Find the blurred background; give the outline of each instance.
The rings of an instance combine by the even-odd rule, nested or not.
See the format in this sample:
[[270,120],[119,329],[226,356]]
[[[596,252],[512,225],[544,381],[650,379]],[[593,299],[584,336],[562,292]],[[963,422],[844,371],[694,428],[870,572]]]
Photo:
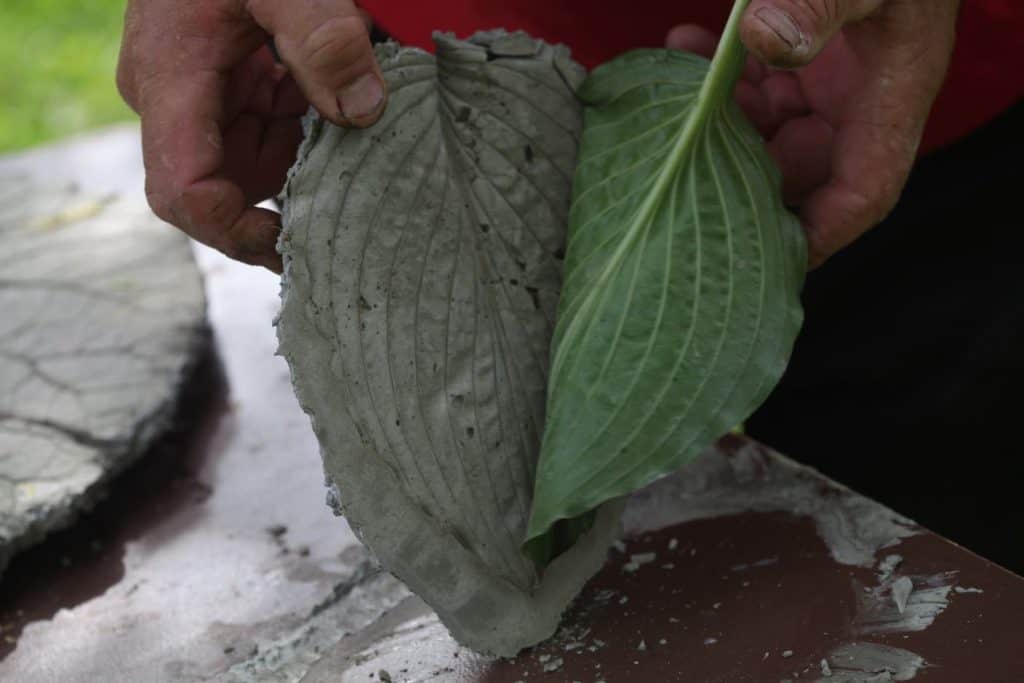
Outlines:
[[124,9],[124,0],[4,0],[0,5],[0,62],[5,66],[0,72],[0,89],[6,100],[0,111],[0,153],[21,149],[102,125],[132,119],[135,115],[120,99],[114,80]]

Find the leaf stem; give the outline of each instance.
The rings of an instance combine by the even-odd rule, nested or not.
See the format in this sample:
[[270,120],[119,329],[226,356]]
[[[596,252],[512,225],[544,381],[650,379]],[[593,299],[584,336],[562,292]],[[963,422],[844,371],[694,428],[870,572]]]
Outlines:
[[[701,132],[710,115],[732,96],[733,89],[742,72],[746,57],[746,51],[739,37],[739,25],[750,0],[735,0],[734,4],[711,62],[695,101],[693,112],[686,119],[677,136],[662,168],[653,183],[651,190],[638,209],[629,229],[609,259],[609,264],[593,287],[592,292],[601,291],[608,273],[612,272],[640,235],[640,231],[634,226],[642,225],[656,209],[666,190],[674,180],[692,146],[693,141]],[[580,309],[576,311],[564,336],[569,337],[594,297],[589,294]],[[564,357],[564,343],[555,351],[549,375],[552,379],[559,374]]]
[[739,36],[739,28],[744,12],[749,4],[749,0],[735,0],[734,4],[713,57],[698,98],[698,107],[702,110],[694,113],[701,117],[706,116],[710,109],[716,108],[732,94],[735,85],[742,73],[747,54]]

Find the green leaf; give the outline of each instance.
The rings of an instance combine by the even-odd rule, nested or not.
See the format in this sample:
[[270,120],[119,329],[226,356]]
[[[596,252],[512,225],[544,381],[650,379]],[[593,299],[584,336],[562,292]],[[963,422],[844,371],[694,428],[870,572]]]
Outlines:
[[781,204],[779,176],[758,135],[733,102],[732,91],[745,57],[736,29],[745,2],[739,1],[713,62],[676,51],[646,50],[630,52],[596,69],[577,93],[587,107],[571,207],[564,281],[553,345],[546,422],[525,549],[539,567],[567,546],[596,506],[632,492],[674,471],[748,416],[764,400],[782,374],[803,317],[798,298],[806,266],[805,243],[799,223]]

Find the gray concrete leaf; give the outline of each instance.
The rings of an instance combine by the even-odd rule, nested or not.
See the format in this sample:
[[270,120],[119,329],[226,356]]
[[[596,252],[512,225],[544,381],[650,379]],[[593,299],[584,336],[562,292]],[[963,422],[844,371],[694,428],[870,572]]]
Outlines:
[[141,454],[166,425],[188,369],[206,344],[204,294],[187,239],[153,217],[144,203],[78,191],[73,185],[48,183],[37,172],[4,172],[0,178],[0,399],[0,572],[14,552],[39,540],[49,532],[67,524],[100,493],[105,482]]
[[318,119],[307,120],[307,137],[286,188],[281,249],[286,262],[279,336],[301,404],[310,415],[321,446],[332,499],[383,564],[433,607],[457,639],[480,651],[509,655],[552,634],[566,605],[603,562],[607,545],[618,531],[618,504],[603,510],[590,534],[540,575],[519,550],[525,533],[543,424],[549,349],[561,283],[563,249],[582,108],[573,93],[584,75],[565,50],[519,34],[490,31],[463,41],[436,34],[437,56],[391,44],[377,48],[391,96],[382,120],[367,130],[343,130]]

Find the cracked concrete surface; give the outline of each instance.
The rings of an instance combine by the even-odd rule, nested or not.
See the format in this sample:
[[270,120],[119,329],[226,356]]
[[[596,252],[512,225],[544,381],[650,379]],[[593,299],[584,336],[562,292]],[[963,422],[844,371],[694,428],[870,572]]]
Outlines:
[[165,428],[186,373],[206,345],[205,304],[201,279],[186,238],[154,218],[143,201],[81,188],[68,181],[48,178],[48,166],[55,161],[52,148],[0,167],[0,373],[0,572],[14,553],[68,523],[100,493],[107,479],[136,459]]

